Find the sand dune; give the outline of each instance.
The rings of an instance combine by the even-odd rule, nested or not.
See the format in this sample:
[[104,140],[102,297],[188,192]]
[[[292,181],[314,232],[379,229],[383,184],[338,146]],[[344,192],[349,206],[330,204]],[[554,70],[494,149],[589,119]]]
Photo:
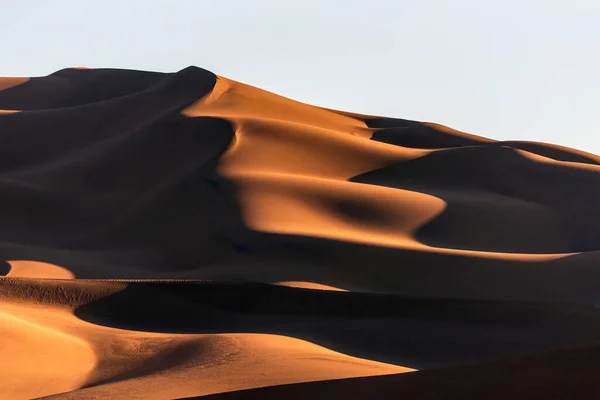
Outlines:
[[350,398],[543,398],[572,398],[598,390],[590,377],[596,365],[582,359],[594,357],[600,330],[600,227],[600,156],[557,145],[523,141],[497,141],[436,124],[337,111],[304,104],[192,67],[173,73],[71,67],[41,78],[0,78],[0,250],[5,262],[0,267],[0,397],[9,399],[50,398],[271,398],[341,397]]
[[10,271],[5,275],[8,277],[42,278],[57,279],[72,279],[76,277],[68,270],[59,266],[47,263],[32,261],[9,261]]
[[359,399],[359,400],[388,398],[433,399],[484,399],[499,400],[508,398],[529,399],[539,399],[558,398],[562,399],[579,398],[597,398],[600,394],[600,387],[596,376],[598,345],[590,345],[579,348],[568,349],[481,365],[459,367],[419,372],[420,373],[348,379],[332,380],[229,392],[200,397],[207,400],[262,399],[304,399],[308,397],[325,398],[331,397]]
[[1,78],[0,79],[0,90],[8,89],[9,88],[23,84],[29,80],[29,78],[21,77],[3,77]]

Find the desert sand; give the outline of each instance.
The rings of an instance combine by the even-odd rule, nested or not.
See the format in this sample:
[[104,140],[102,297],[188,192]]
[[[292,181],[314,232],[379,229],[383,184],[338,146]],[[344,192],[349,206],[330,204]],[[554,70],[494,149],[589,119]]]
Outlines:
[[369,398],[460,399],[471,398],[593,398],[600,393],[595,377],[600,323],[600,156],[558,145],[524,141],[497,141],[432,123],[357,114],[311,106],[193,67],[172,73],[108,69],[68,68],[43,77],[0,79],[0,255],[0,399],[183,398],[232,399]]

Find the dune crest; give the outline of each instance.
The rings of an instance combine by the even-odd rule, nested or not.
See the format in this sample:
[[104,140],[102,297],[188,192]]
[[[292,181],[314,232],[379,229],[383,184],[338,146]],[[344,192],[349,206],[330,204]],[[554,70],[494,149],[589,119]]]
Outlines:
[[162,369],[161,364],[154,362],[156,370],[152,371],[152,356],[147,353],[147,359],[131,372],[64,396],[72,399],[100,397],[115,393],[126,393],[130,396],[138,396],[146,398],[174,398],[195,395],[203,395],[290,383],[411,372],[411,369],[345,356],[301,340],[274,335],[231,334],[227,335],[186,335],[185,339],[166,335],[149,338],[130,338],[139,342],[135,345],[130,343],[130,359],[139,358],[139,346],[161,346],[162,350],[156,352],[153,357],[159,357],[169,369]]
[[7,276],[13,278],[21,277],[30,278],[66,279],[74,279],[75,275],[67,269],[59,266],[47,263],[32,261],[9,261],[11,268]]
[[96,365],[96,358],[90,345],[83,340],[74,332],[65,331],[60,322],[70,318],[61,311],[46,307],[29,308],[11,303],[0,302],[0,338],[0,373],[2,377],[0,384],[0,391],[3,397],[8,399],[31,398],[75,390],[85,384],[88,374],[92,372]]

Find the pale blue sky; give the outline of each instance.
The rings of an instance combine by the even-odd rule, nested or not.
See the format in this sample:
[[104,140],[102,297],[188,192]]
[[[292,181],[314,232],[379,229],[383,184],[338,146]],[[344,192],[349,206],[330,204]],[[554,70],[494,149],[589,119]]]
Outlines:
[[298,100],[322,106],[356,112],[438,122],[464,131],[500,139],[526,139],[558,143],[600,154],[600,1],[596,0],[398,0],[340,1],[224,0],[130,1],[4,0],[0,9],[0,76],[42,76],[68,66],[111,67],[165,71],[175,71],[194,64],[224,76],[248,83]]

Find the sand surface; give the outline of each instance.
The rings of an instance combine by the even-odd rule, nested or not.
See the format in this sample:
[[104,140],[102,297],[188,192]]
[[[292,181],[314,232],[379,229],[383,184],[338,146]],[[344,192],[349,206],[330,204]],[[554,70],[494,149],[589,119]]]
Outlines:
[[580,150],[529,141],[498,141],[431,123],[356,114],[307,105],[192,67],[173,73],[104,69],[69,68],[41,78],[0,78],[0,372],[0,399],[54,398],[59,399],[123,398],[158,399],[207,397],[220,399],[389,398],[579,398],[600,395],[596,379],[600,318],[600,157]]

